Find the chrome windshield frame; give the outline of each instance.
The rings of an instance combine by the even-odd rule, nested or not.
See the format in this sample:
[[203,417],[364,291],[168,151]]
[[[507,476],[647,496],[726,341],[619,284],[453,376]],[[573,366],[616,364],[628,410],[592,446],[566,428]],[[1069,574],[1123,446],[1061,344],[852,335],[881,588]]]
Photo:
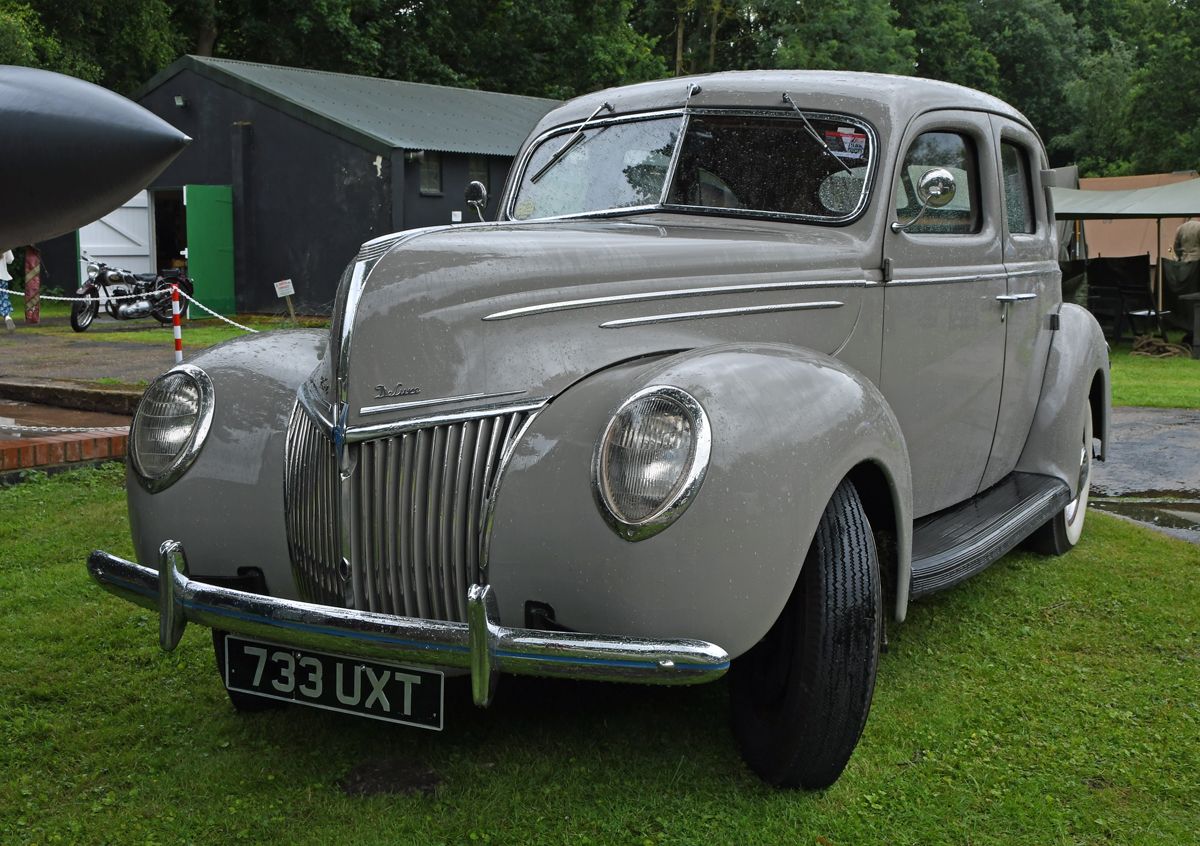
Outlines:
[[[502,208],[503,220],[511,222],[533,222],[612,217],[651,212],[668,212],[779,221],[811,223],[827,226],[843,226],[855,222],[864,214],[873,194],[875,179],[878,169],[878,137],[873,125],[863,117],[838,112],[804,110],[803,114],[810,119],[838,121],[865,131],[869,142],[869,154],[863,186],[856,205],[848,214],[836,217],[750,209],[736,209],[669,203],[667,199],[675,178],[690,120],[693,115],[759,117],[802,120],[791,106],[779,108],[727,108],[689,107],[626,114],[593,120],[585,119],[550,128],[537,136],[522,152]],[[671,157],[658,203],[593,210],[533,218],[517,218],[515,208],[533,153],[554,137],[571,133],[587,123],[588,130],[618,124],[674,117],[680,117],[679,134]]]

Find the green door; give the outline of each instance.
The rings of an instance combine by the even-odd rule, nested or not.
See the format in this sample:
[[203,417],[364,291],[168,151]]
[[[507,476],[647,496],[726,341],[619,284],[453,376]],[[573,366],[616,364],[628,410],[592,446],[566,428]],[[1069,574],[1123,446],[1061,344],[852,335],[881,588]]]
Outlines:
[[[188,273],[194,284],[196,300],[222,315],[232,315],[235,309],[232,198],[232,187],[227,185],[186,185],[184,191],[188,261]],[[205,317],[203,310],[192,308],[189,313],[192,318]]]

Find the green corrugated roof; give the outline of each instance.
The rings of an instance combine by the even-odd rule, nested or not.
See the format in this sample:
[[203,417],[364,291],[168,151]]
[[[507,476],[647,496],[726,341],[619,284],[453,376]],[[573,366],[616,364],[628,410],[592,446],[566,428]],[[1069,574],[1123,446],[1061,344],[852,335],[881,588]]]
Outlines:
[[138,100],[185,68],[271,103],[298,118],[335,131],[339,126],[388,149],[425,150],[513,156],[531,129],[546,112],[560,104],[554,100],[481,91],[207,57],[185,56],[157,75],[134,96]]

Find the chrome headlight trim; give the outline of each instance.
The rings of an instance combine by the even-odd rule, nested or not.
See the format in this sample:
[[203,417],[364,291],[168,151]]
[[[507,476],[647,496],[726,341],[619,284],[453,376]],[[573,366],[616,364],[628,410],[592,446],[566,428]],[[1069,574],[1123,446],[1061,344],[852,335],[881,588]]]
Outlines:
[[140,464],[136,443],[136,434],[145,405],[144,401],[139,404],[131,423],[128,441],[128,452],[130,464],[139,483],[150,493],[156,493],[172,485],[194,462],[205,442],[211,427],[215,404],[215,393],[213,383],[208,374],[200,368],[190,364],[180,364],[157,377],[147,389],[147,394],[156,383],[173,375],[184,374],[195,384],[198,394],[197,417],[189,437],[173,461],[162,471],[156,474],[148,474]]
[[[593,495],[605,520],[618,535],[631,542],[647,539],[667,528],[685,511],[697,494],[706,475],[711,455],[711,426],[706,412],[698,400],[686,391],[674,386],[658,384],[646,387],[629,396],[613,413],[596,445],[593,455],[591,473]],[[628,520],[620,514],[610,501],[606,479],[605,447],[623,413],[632,405],[650,396],[659,396],[672,401],[682,408],[691,426],[693,445],[688,465],[672,492],[653,513],[637,521]]]

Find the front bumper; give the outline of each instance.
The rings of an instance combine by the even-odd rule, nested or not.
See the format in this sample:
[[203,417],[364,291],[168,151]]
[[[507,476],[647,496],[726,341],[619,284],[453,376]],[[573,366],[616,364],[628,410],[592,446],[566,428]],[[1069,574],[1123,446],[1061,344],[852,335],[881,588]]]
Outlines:
[[724,649],[704,641],[685,639],[661,640],[505,627],[498,623],[495,597],[490,586],[472,585],[468,592],[468,623],[445,622],[359,611],[262,596],[189,579],[182,544],[168,540],[160,546],[158,571],[96,550],[88,558],[88,571],[101,586],[118,596],[160,613],[160,646],[169,651],[176,646],[188,621],[297,648],[324,650],[351,657],[470,670],[474,703],[486,707],[493,697],[499,672],[535,676],[674,685],[705,683],[725,674],[730,661]]

